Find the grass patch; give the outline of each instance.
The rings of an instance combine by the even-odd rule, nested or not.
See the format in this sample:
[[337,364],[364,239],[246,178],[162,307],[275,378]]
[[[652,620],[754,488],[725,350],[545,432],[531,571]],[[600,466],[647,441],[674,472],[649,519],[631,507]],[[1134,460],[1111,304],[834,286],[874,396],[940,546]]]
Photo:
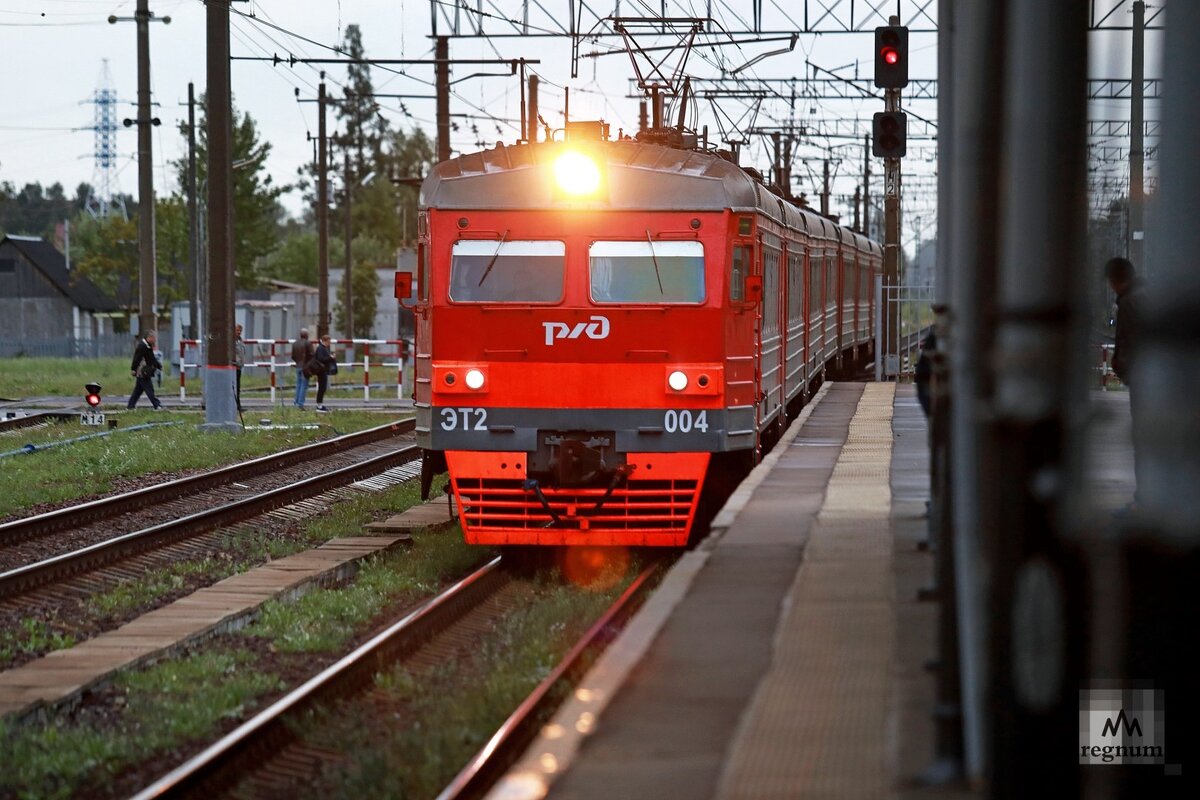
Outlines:
[[[277,424],[320,423],[319,429],[256,430],[236,433],[203,431],[196,426],[203,418],[194,414],[139,411],[114,413],[123,428],[147,422],[184,420],[186,424],[133,431],[120,431],[110,436],[66,444],[48,451],[5,458],[0,463],[0,516],[13,514],[40,504],[65,502],[127,488],[130,479],[139,479],[138,486],[176,476],[183,471],[209,469],[386,423],[397,415],[362,412],[338,412],[327,417],[297,410],[275,408],[268,415],[256,414],[246,422],[252,427],[265,415]],[[42,444],[70,439],[95,431],[76,424],[68,423],[3,437],[0,450],[15,450],[27,443]]]
[[379,676],[376,683],[390,697],[396,711],[385,721],[366,723],[381,717],[376,710],[356,708],[354,701],[326,714],[312,742],[346,753],[349,760],[324,775],[312,795],[339,799],[373,796],[416,798],[434,797],[489,738],[509,714],[555,666],[567,650],[628,583],[598,595],[565,586],[551,579],[538,588],[539,602],[510,614],[467,657],[425,672],[401,666]]
[[20,654],[36,652],[48,652],[70,647],[77,641],[74,635],[57,628],[40,619],[26,618],[21,620],[17,628],[0,630],[0,664],[7,663]]
[[124,698],[123,711],[112,720],[88,719],[79,724],[57,722],[20,726],[0,721],[0,742],[5,753],[5,769],[0,770],[0,794],[24,798],[65,798],[85,787],[99,788],[111,782],[123,769],[160,751],[213,735],[224,721],[242,717],[264,693],[280,688],[277,676],[254,669],[244,653],[200,653],[116,677],[113,688]]

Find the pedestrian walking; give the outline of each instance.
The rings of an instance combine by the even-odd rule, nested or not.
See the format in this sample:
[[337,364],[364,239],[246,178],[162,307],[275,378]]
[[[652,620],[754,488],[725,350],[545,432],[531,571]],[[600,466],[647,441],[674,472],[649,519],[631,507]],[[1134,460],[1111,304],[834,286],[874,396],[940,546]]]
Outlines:
[[150,331],[143,336],[137,344],[131,365],[131,374],[135,379],[135,385],[127,404],[127,409],[134,409],[143,392],[150,399],[153,408],[158,411],[161,407],[161,403],[154,393],[153,380],[156,372],[162,368],[162,364],[155,355],[154,348],[156,340],[156,332]]
[[1136,507],[1142,482],[1139,466],[1142,460],[1138,457],[1139,427],[1142,422],[1138,404],[1140,393],[1134,386],[1134,370],[1139,342],[1139,317],[1142,300],[1142,281],[1137,276],[1133,264],[1124,257],[1113,257],[1105,265],[1105,274],[1110,287],[1116,296],[1116,311],[1114,323],[1114,348],[1112,356],[1112,369],[1128,390],[1133,433],[1134,469],[1136,486],[1134,499],[1129,508]]
[[294,402],[296,408],[303,409],[309,384],[309,377],[306,371],[313,354],[313,347],[309,339],[309,332],[306,327],[299,330],[299,336],[292,345],[292,356],[296,371],[296,388]]
[[235,335],[233,359],[236,372],[235,397],[238,411],[242,413],[243,409],[240,395],[241,389],[242,372],[245,364],[245,344],[242,337],[243,327],[240,323],[235,326]]
[[332,351],[331,338],[328,334],[321,337],[314,354],[314,363],[311,371],[317,376],[318,384],[316,401],[317,403],[316,410],[323,413],[329,411],[323,404],[324,396],[328,388],[329,376],[337,373],[337,363]]

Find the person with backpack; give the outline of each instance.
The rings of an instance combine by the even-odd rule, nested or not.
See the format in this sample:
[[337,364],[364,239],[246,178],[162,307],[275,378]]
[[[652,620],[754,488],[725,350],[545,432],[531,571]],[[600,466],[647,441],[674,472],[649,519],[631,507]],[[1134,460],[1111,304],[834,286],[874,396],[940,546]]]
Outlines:
[[155,331],[148,331],[137,344],[131,365],[131,374],[135,379],[135,386],[127,404],[127,409],[134,409],[143,392],[149,398],[155,410],[160,410],[162,406],[161,402],[155,395],[153,381],[156,372],[162,369],[162,365],[154,353],[156,335]]
[[303,410],[309,383],[309,373],[307,368],[313,354],[313,347],[309,339],[309,332],[307,328],[300,328],[299,336],[292,345],[292,357],[296,370],[296,388],[293,406],[299,409]]
[[329,411],[323,404],[324,396],[328,388],[329,376],[337,373],[337,361],[332,352],[331,338],[328,334],[321,337],[310,364],[310,371],[318,378],[317,399],[316,411],[323,413]]

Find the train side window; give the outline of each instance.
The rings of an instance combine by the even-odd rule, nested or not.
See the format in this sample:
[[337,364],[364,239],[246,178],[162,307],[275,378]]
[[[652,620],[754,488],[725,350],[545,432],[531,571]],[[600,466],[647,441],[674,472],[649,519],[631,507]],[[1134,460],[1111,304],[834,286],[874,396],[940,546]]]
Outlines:
[[521,241],[461,240],[454,243],[451,260],[450,299],[454,302],[479,303],[557,303],[563,299],[565,262],[565,244],[560,241]]
[[752,250],[750,246],[741,245],[733,248],[731,264],[731,273],[729,295],[730,300],[734,302],[743,302],[745,298],[745,279],[750,271]]
[[693,304],[703,303],[706,297],[704,252],[702,243],[694,241],[596,241],[589,246],[589,271],[591,299],[597,303],[648,303]]

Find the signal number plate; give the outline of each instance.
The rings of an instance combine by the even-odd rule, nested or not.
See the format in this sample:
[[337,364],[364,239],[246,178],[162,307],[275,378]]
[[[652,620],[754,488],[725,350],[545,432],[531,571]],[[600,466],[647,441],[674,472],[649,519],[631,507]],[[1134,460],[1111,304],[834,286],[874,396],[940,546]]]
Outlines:
[[105,414],[102,412],[82,412],[80,416],[80,421],[82,425],[97,426],[103,426],[105,423]]
[[439,411],[442,418],[440,424],[442,429],[446,431],[462,430],[467,431],[486,431],[487,410],[482,408],[444,408]]

